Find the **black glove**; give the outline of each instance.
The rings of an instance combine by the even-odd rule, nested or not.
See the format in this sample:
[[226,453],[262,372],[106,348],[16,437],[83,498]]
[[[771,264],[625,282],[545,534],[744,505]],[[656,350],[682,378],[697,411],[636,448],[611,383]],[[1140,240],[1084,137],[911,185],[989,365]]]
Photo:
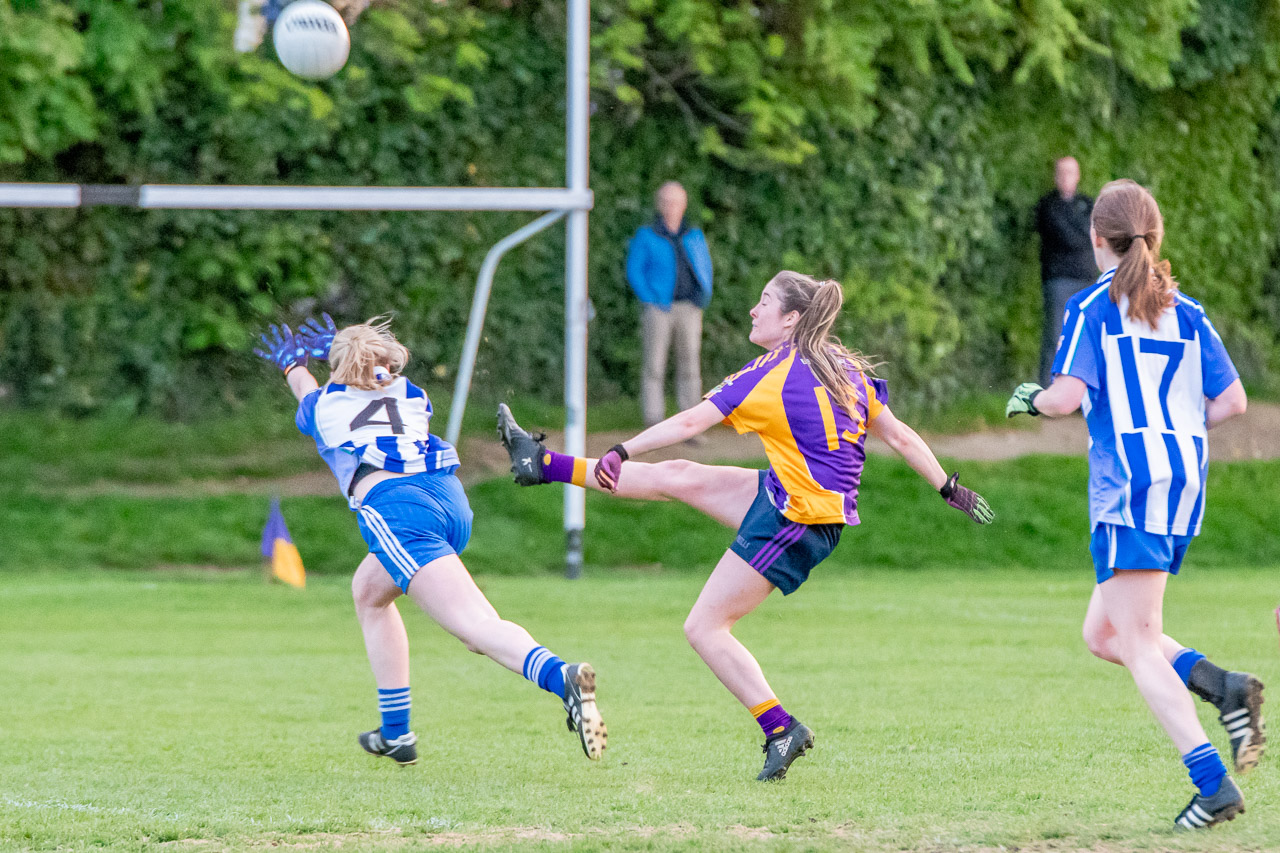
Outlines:
[[985,499],[972,490],[958,485],[958,472],[955,472],[938,491],[948,505],[968,514],[976,523],[983,524],[990,523],[994,518],[994,514]]

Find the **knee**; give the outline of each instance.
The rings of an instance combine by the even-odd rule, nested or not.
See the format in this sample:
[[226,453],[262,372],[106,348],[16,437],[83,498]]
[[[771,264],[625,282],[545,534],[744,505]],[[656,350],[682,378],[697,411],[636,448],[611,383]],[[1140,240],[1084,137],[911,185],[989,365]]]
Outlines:
[[1115,656],[1112,646],[1113,633],[1100,627],[1091,625],[1086,623],[1082,632],[1084,641],[1091,654],[1105,660],[1114,660]]
[[352,596],[355,607],[358,612],[364,612],[376,606],[376,598],[373,592],[373,586],[362,572],[357,572],[352,579]]
[[399,592],[398,588],[391,588],[394,592],[390,595],[386,584],[378,583],[376,577],[367,572],[357,571],[352,580],[352,595],[357,614],[365,614],[391,605]]
[[703,639],[703,627],[700,621],[691,613],[686,619],[683,626],[683,631],[688,642],[696,651]]
[[711,645],[716,634],[721,631],[727,630],[728,626],[715,623],[696,613],[691,613],[686,619],[683,627],[686,638],[692,648],[700,654]]

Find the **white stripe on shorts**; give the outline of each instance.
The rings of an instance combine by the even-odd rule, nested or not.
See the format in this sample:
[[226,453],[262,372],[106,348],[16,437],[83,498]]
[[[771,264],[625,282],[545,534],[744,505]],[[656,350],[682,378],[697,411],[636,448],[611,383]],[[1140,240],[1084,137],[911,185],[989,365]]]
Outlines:
[[361,507],[360,512],[370,529],[387,554],[408,579],[417,573],[418,567],[413,559],[390,530],[382,516],[370,507]]

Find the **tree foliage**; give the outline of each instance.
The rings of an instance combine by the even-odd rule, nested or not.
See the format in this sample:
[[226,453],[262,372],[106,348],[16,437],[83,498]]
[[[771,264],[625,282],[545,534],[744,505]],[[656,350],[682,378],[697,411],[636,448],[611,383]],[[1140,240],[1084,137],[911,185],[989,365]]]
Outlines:
[[[706,369],[725,373],[746,361],[745,312],[764,280],[783,266],[839,277],[849,297],[842,333],[852,345],[885,358],[897,388],[930,399],[1009,379],[1030,367],[1038,340],[1039,293],[1029,209],[1048,186],[1051,159],[1069,151],[1083,162],[1086,192],[1119,175],[1151,185],[1167,217],[1167,251],[1186,290],[1207,302],[1248,379],[1267,383],[1278,365],[1274,329],[1280,316],[1280,4],[1275,0],[769,0],[598,0],[593,4],[591,288],[595,305],[590,374],[595,393],[631,393],[639,357],[636,308],[620,273],[625,241],[650,212],[651,193],[664,178],[683,180],[711,242],[718,288],[706,321]],[[232,5],[216,0],[30,0],[0,3],[0,175],[4,180],[499,186],[563,184],[564,0],[384,0],[367,10],[353,29],[353,56],[340,76],[317,86],[288,75],[269,50],[242,57],[231,52]],[[528,219],[512,215],[90,211],[0,211],[0,377],[23,402],[80,410],[156,408],[180,414],[201,394],[231,394],[258,374],[248,351],[253,331],[269,320],[321,305],[350,320],[393,309],[422,369],[446,378],[457,360],[474,274],[491,243]],[[499,273],[479,379],[495,387],[558,391],[562,343],[562,256],[554,238],[519,248]]]

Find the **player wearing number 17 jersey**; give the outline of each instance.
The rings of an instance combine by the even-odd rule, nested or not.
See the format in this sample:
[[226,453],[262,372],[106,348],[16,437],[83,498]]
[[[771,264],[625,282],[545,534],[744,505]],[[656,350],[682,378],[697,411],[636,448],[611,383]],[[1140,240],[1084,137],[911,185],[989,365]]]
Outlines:
[[1153,196],[1133,181],[1115,181],[1102,188],[1092,214],[1092,242],[1102,278],[1070,299],[1053,369],[1056,379],[1047,391],[1032,383],[1021,384],[1007,405],[1007,414],[1064,415],[1082,407],[1089,432],[1091,550],[1097,583],[1085,618],[1084,637],[1094,655],[1128,668],[1145,700],[1178,749],[1199,792],[1175,820],[1179,828],[1200,828],[1229,820],[1244,811],[1244,799],[1200,725],[1188,689],[1215,705],[1229,734],[1236,770],[1243,773],[1257,764],[1265,742],[1261,712],[1262,684],[1248,673],[1225,671],[1162,633],[1162,600],[1168,577],[1177,574],[1193,537],[1199,533],[1205,509],[1209,428],[1245,411],[1246,396],[1221,338],[1201,306],[1178,291],[1167,261],[1158,260],[1164,225]]
[[[326,314],[324,325],[311,319],[296,336],[286,327],[273,327],[258,354],[284,371],[285,379],[300,402],[296,420],[299,429],[312,437],[352,509],[358,513],[360,530],[370,550],[353,578],[353,596],[377,687],[381,726],[358,736],[364,750],[404,765],[417,762],[417,736],[410,728],[409,651],[405,629],[394,600],[404,593],[414,600],[429,616],[473,650],[520,674],[562,700],[569,722],[588,758],[600,758],[608,737],[595,700],[595,674],[589,663],[568,664],[535,641],[523,627],[501,619],[472,579],[459,557],[471,534],[472,512],[455,472],[460,463],[454,447],[429,433],[432,406],[425,392],[400,374],[409,359],[409,351],[394,338],[387,323],[374,320],[338,331]],[[328,359],[332,368],[328,383],[321,387],[306,367],[309,358]],[[458,755],[460,743],[450,743],[435,752],[444,759]],[[433,729],[445,728],[438,709],[432,709]]]

